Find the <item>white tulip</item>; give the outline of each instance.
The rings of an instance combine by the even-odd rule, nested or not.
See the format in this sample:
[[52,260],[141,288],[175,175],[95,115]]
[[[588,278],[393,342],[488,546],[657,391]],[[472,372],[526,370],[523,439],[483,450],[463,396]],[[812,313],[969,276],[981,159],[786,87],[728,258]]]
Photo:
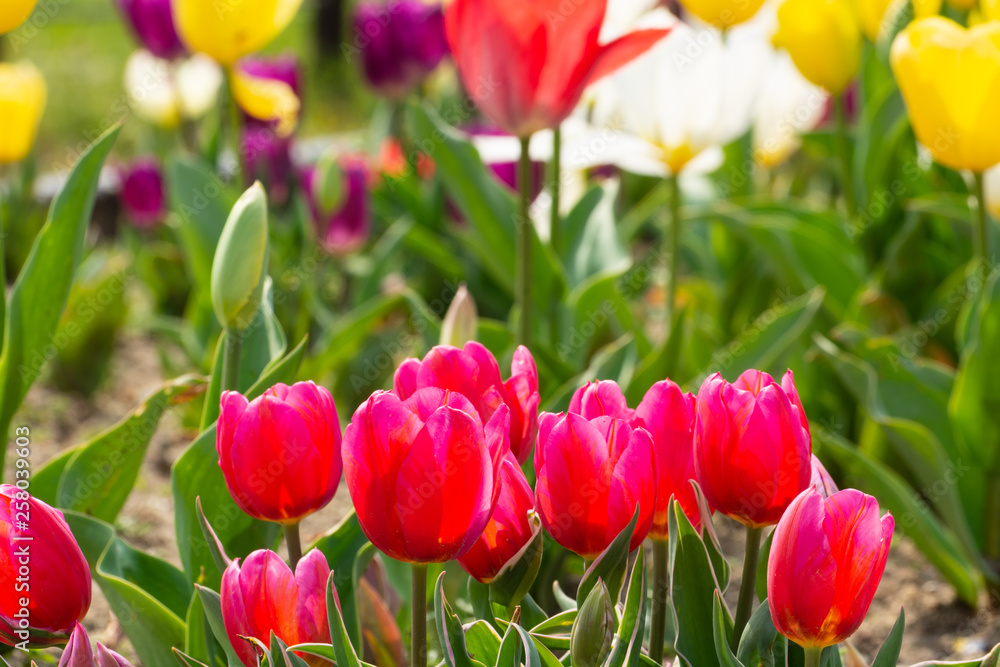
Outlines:
[[136,114],[148,122],[164,128],[175,128],[182,118],[196,119],[208,112],[214,104],[223,80],[223,75],[218,65],[205,56],[197,55],[176,65],[169,61],[158,58],[148,51],[139,49],[130,56],[125,66],[124,85],[129,103]]

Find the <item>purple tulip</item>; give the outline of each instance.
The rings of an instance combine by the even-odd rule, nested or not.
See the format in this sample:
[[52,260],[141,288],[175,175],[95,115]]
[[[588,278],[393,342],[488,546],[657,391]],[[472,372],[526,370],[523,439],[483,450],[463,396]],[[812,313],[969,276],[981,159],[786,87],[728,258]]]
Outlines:
[[170,60],[184,55],[186,50],[177,33],[173,19],[170,0],[118,0],[118,4],[137,39],[145,48],[159,58]]
[[448,52],[444,29],[443,11],[440,4],[428,4],[419,0],[393,0],[387,3],[368,1],[358,3],[354,18],[355,43],[360,54],[364,74],[370,86],[379,94],[394,100],[404,97],[423,81],[438,65]]
[[162,221],[165,215],[165,193],[163,177],[158,162],[152,158],[140,158],[122,170],[120,197],[121,203],[130,221],[139,229],[148,229]]
[[341,165],[344,181],[343,203],[336,212],[325,214],[322,210],[314,181],[315,172],[313,168],[306,169],[302,176],[302,183],[321,245],[328,252],[336,256],[340,256],[352,253],[364,245],[370,233],[371,219],[368,183],[368,170],[364,161],[358,158],[345,158]]

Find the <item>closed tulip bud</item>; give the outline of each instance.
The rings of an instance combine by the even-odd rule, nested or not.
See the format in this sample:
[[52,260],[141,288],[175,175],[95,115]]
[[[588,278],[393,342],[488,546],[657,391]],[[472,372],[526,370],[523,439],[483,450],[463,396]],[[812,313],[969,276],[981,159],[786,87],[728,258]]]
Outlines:
[[226,328],[233,328],[241,331],[247,328],[255,316],[262,301],[267,266],[268,238],[268,206],[265,192],[259,181],[249,188],[240,198],[232,209],[219,240],[212,267],[211,282],[211,294],[214,311],[221,325]]
[[169,60],[183,56],[186,50],[178,35],[174,23],[171,7],[171,0],[117,0],[118,5],[136,37],[143,47],[159,58]]
[[[253,644],[242,637],[254,637],[269,646],[272,632],[288,646],[303,643],[330,643],[330,638],[326,602],[326,587],[330,572],[325,556],[318,549],[312,549],[296,565],[294,573],[277,554],[269,550],[258,550],[251,553],[241,565],[238,559],[232,562],[224,573],[221,588],[221,607],[226,633],[239,658],[246,667],[257,667],[259,654]],[[326,664],[322,659],[304,654],[298,654],[314,667]]]
[[336,257],[342,257],[360,250],[368,240],[371,232],[371,196],[368,183],[368,169],[364,160],[356,157],[346,157],[341,159],[338,173],[342,180],[342,187],[340,200],[333,209],[325,208],[321,200],[320,179],[324,172],[317,169],[306,169],[302,176],[302,183],[319,242],[324,251]]
[[120,200],[126,216],[137,228],[148,229],[162,222],[166,214],[165,191],[162,173],[158,162],[151,158],[143,158],[133,162],[123,170],[120,193]]
[[[510,134],[524,138],[539,130],[556,127],[573,112],[587,86],[625,64],[655,44],[668,30],[641,30],[627,34],[608,43],[601,43],[599,38],[608,0],[600,0],[567,6],[562,0],[537,0],[526,10],[517,4],[485,0],[454,0],[445,9],[445,25],[448,42],[466,89],[479,108],[491,121]],[[482,54],[504,54],[500,57],[482,57]]]
[[5,0],[0,7],[0,35],[9,32],[17,28],[26,20],[33,10],[37,0]]
[[853,79],[861,64],[861,31],[851,0],[784,0],[778,8],[778,31],[774,38],[774,45],[786,50],[799,70],[806,79],[833,95],[839,95]]
[[[536,522],[529,516],[534,510],[534,494],[513,455],[507,455],[500,468],[501,491],[495,511],[482,534],[470,550],[457,560],[465,571],[482,583],[490,583],[513,558],[517,557],[534,536]],[[537,554],[526,554],[531,558]]]
[[753,18],[764,4],[764,0],[679,0],[683,8],[703,21],[723,30],[745,22]]
[[930,17],[912,23],[895,38],[891,51],[891,65],[906,104],[917,139],[928,148],[936,161],[952,169],[966,169],[980,173],[1000,162],[1000,133],[993,119],[996,109],[1000,107],[1000,22],[992,21],[967,29],[944,17]]
[[792,372],[788,371],[779,385],[769,374],[748,369],[731,385],[718,374],[706,378],[697,395],[694,435],[694,462],[697,479],[710,506],[716,510],[750,527],[761,527],[775,524],[795,497],[810,485],[812,473],[812,450],[808,422],[794,385]]
[[461,346],[468,342],[476,339],[478,332],[478,316],[476,303],[463,282],[456,293],[442,322],[440,341],[441,345]]
[[774,625],[781,634],[802,646],[819,648],[834,645],[848,638],[859,628],[869,608],[885,568],[894,528],[894,518],[888,513],[881,518],[877,500],[854,489],[841,490],[825,500],[816,489],[808,488],[792,502],[775,529],[767,569],[767,599]]
[[335,494],[341,477],[341,433],[334,401],[329,391],[310,382],[300,382],[290,387],[283,384],[276,385],[251,402],[237,392],[227,391],[222,394],[220,416],[217,431],[217,448],[220,466],[232,497],[247,514],[255,518],[286,524],[294,523],[328,504]]
[[496,410],[502,405],[507,405],[510,417],[510,448],[519,462],[524,463],[531,451],[537,431],[539,402],[538,375],[534,360],[527,348],[520,346],[515,350],[511,366],[511,377],[506,381],[502,381],[497,360],[481,343],[470,341],[461,348],[442,345],[434,347],[421,361],[413,358],[405,360],[395,372],[393,392],[403,399],[407,399],[420,389],[434,387],[460,393],[472,403],[482,421],[489,421]]
[[510,418],[507,406],[500,405],[485,424],[471,402],[460,393],[431,387],[418,390],[405,400],[390,392],[377,392],[359,407],[345,433],[343,458],[346,482],[362,529],[374,546],[394,559],[411,563],[442,563],[469,552],[483,532],[498,503],[501,489],[500,466],[509,451],[508,431]]
[[35,140],[36,132],[44,110],[47,93],[46,83],[40,71],[31,64],[24,62],[14,64],[0,62],[0,118],[4,119],[0,131],[0,164],[22,161],[30,152]]
[[[3,554],[0,558],[0,642],[13,646],[25,642],[34,648],[64,643],[91,606],[91,576],[89,566],[61,512],[12,485],[0,485],[0,548]],[[17,591],[17,578],[30,570],[30,590]]]
[[580,667],[599,667],[603,664],[611,649],[617,625],[614,603],[604,581],[600,579],[585,600],[573,625],[570,641],[570,650],[572,665]]
[[109,649],[99,642],[96,645],[96,658],[90,647],[90,640],[83,626],[77,623],[61,656],[58,665],[60,667],[134,667],[129,661],[119,654]]
[[223,65],[231,66],[240,58],[259,50],[271,42],[292,20],[303,0],[244,0],[222,4],[200,0],[173,0],[174,19],[181,38],[192,51],[204,53]]
[[542,413],[539,422],[539,435],[535,453],[536,505],[544,527],[559,544],[587,559],[595,559],[630,522],[638,506],[639,516],[630,544],[631,551],[641,544],[651,528],[656,502],[656,463],[651,436],[642,428],[634,428],[625,421],[608,416],[600,416],[591,420],[574,413],[562,414]]
[[365,1],[356,6],[354,18],[354,31],[358,38],[362,70],[370,86],[378,93],[392,100],[399,100],[408,94],[434,71],[448,52],[444,31],[443,11],[440,4],[432,4],[419,0],[394,0],[388,3]]

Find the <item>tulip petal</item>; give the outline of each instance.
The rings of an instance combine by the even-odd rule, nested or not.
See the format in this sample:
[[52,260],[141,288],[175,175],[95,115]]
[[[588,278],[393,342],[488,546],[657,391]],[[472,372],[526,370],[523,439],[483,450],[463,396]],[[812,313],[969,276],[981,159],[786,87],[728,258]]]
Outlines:
[[[630,550],[634,550],[643,542],[651,527],[655,511],[658,491],[656,485],[656,461],[653,450],[653,442],[648,432],[641,428],[634,431],[628,428],[628,442],[616,461],[611,482],[607,515],[607,529],[606,538],[608,543],[629,524],[637,506],[639,510],[639,517],[630,544]],[[618,428],[623,435],[626,429]],[[651,469],[655,474],[648,474]]]
[[227,636],[233,648],[245,667],[255,667],[257,663],[257,651],[251,643],[241,638],[245,636],[253,636],[240,583],[240,568],[238,559],[232,562],[226,570],[223,576],[220,591],[222,603],[222,613]]
[[417,389],[417,377],[420,367],[420,360],[413,358],[406,358],[397,369],[394,375],[393,390],[401,400],[405,400],[411,396]]
[[302,102],[286,82],[265,78],[254,77],[239,69],[234,69],[231,80],[233,97],[241,109],[251,116],[259,120],[276,122],[276,134],[280,137],[290,136],[297,125]]
[[326,586],[331,572],[324,554],[317,549],[311,549],[296,565],[294,577],[298,586],[298,637],[297,641],[301,643],[329,643],[330,637],[326,603]]
[[77,621],[69,638],[69,640],[58,662],[58,667],[94,667],[94,659],[91,651],[89,638],[82,624]]
[[669,28],[662,29],[651,29],[635,31],[617,39],[604,46],[586,80],[588,85],[596,82],[627,64],[650,49],[670,32]]

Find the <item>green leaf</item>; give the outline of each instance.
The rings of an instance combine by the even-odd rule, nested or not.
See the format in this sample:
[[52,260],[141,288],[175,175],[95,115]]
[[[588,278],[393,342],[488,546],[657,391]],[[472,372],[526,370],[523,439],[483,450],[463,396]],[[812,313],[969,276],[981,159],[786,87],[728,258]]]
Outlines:
[[631,258],[619,237],[615,219],[614,210],[618,194],[618,185],[610,181],[608,185],[594,185],[584,196],[564,220],[566,250],[561,253],[569,285],[574,288],[592,276],[620,275],[631,266]]
[[904,633],[905,621],[905,616],[901,607],[900,613],[889,635],[878,651],[871,667],[895,667],[898,660]]
[[639,658],[641,654],[645,628],[646,584],[645,552],[639,548],[633,568],[626,596],[625,604],[617,634],[617,641],[608,662],[608,667],[636,667],[639,663]]
[[569,650],[571,633],[578,614],[577,609],[573,608],[559,613],[540,623],[531,629],[532,636],[543,645],[554,650]]
[[359,659],[348,635],[340,609],[335,582],[336,573],[332,570],[326,585],[326,599],[328,619],[333,647],[338,667],[360,667],[362,663]]
[[509,624],[501,645],[496,667],[506,667],[512,665],[524,665],[524,667],[546,667],[543,663],[538,648],[526,630],[517,623],[518,618],[515,614],[513,621]]
[[[351,640],[354,645],[361,646],[361,620],[358,612],[356,593],[358,580],[375,553],[370,549],[371,545],[361,528],[355,512],[351,511],[341,522],[321,537],[310,547],[320,550],[326,558],[331,570],[338,573],[335,582],[341,605],[341,612]],[[362,552],[366,552],[365,558],[361,556]],[[363,567],[358,567],[361,560]]]
[[[581,606],[573,626],[570,641],[570,651],[573,665],[580,667],[598,667],[604,664],[604,660],[610,653],[612,645],[616,620],[615,603],[602,579],[598,579]],[[503,664],[518,664],[519,661],[510,661]]]
[[204,614],[217,643],[222,646],[226,655],[228,667],[240,667],[243,663],[237,654],[228,637],[224,624],[221,606],[221,598],[219,594],[208,588],[195,584],[195,591],[201,601]]
[[469,655],[462,623],[452,609],[445,596],[443,587],[445,575],[443,571],[436,582],[434,597],[435,622],[439,641],[444,658],[445,664],[449,667],[475,667]]
[[759,554],[758,566],[755,579],[755,590],[759,601],[763,602],[767,596],[767,575],[768,561],[774,534],[772,530],[763,541]]
[[501,643],[501,638],[494,628],[487,621],[479,620],[472,624],[466,632],[466,645],[472,658],[485,665],[497,665]]
[[576,598],[578,605],[589,596],[591,591],[597,584],[598,580],[604,580],[612,600],[617,600],[624,582],[628,561],[630,543],[636,527],[640,509],[637,507],[629,523],[615,538],[604,551],[597,557],[586,571],[579,585]]
[[540,517],[535,513],[530,513],[529,522],[532,526],[533,536],[501,569],[490,585],[491,598],[494,602],[510,609],[519,604],[533,584],[541,567],[544,543]]
[[726,614],[720,593],[717,589],[713,595],[713,635],[716,654],[721,667],[744,667],[743,663],[734,655],[731,649]]
[[772,620],[769,607],[765,596],[760,605],[752,614],[738,646],[737,655],[739,662],[746,667],[775,667],[774,646],[779,637]]
[[222,657],[219,653],[219,645],[215,638],[204,612],[204,608],[199,594],[196,590],[192,595],[185,620],[185,631],[184,652],[180,655],[174,654],[180,659],[194,659],[200,663],[222,667]]
[[[68,299],[76,270],[82,258],[87,228],[91,217],[98,181],[103,164],[120,130],[119,125],[106,132],[82,154],[50,207],[47,221],[38,234],[28,257],[9,294],[5,313],[2,352],[0,356],[0,436],[7,438],[12,418],[55,347],[53,337]],[[0,467],[7,451],[5,446],[0,448]]]

